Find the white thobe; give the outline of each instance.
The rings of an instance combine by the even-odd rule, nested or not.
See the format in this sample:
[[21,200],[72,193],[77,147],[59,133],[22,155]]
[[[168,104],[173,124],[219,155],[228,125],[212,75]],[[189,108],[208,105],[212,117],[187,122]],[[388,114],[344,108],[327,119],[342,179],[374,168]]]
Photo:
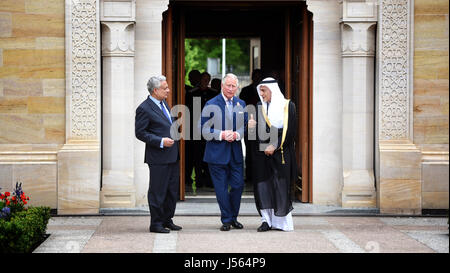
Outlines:
[[262,221],[267,223],[272,229],[279,229],[285,231],[293,231],[294,229],[292,215],[290,211],[286,216],[276,216],[273,209],[263,209],[261,210],[260,210],[262,217]]

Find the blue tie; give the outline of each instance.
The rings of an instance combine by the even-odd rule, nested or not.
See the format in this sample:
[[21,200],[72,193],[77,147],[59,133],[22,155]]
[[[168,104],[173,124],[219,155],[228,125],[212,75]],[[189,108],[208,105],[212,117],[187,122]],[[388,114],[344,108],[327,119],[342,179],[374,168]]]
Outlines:
[[161,108],[164,114],[168,119],[170,122],[171,124],[172,122],[172,121],[164,106],[162,101],[159,103],[161,104]]

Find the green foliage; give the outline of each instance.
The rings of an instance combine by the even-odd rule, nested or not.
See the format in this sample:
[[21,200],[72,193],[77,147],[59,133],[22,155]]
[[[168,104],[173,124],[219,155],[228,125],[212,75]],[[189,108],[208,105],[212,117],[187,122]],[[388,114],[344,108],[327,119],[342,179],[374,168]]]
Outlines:
[[0,253],[30,253],[36,245],[42,241],[45,235],[48,222],[50,218],[50,207],[32,207],[13,214],[9,220],[5,219],[0,219]]
[[[185,39],[185,69],[186,73],[185,82],[189,84],[188,77],[189,72],[195,69],[203,72],[207,70],[207,57],[222,59],[222,39]],[[228,70],[225,72],[232,72],[238,75],[248,75],[250,72],[250,40],[226,39],[226,63]],[[229,67],[233,67],[233,71],[229,71]]]

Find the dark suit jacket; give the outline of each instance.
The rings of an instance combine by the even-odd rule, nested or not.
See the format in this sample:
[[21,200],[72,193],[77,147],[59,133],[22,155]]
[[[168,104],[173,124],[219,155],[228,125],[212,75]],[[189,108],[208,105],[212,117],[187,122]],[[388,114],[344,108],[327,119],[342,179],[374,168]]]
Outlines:
[[[171,137],[170,132],[171,124],[160,108],[148,97],[145,101],[140,104],[136,110],[135,123],[135,134],[138,139],[146,143],[144,162],[150,165],[164,164],[173,163],[179,160],[178,145],[178,141],[175,141],[174,146],[160,148],[161,140],[164,137]],[[163,101],[167,109],[171,111],[166,101]]]
[[[235,96],[233,99],[233,104],[234,110],[233,115],[232,128],[225,128],[227,116],[225,111],[229,111],[226,108],[226,103],[221,93],[207,102],[203,110],[201,119],[202,133],[209,133],[215,137],[207,142],[203,160],[208,163],[221,164],[228,164],[232,160],[237,163],[242,163],[243,159],[242,146],[240,141],[229,142],[225,140],[219,141],[220,132],[227,129],[231,129],[238,132],[243,140],[246,124],[247,126],[247,114],[244,110],[245,106],[246,106],[244,101]],[[210,112],[208,106],[211,105],[218,106],[219,112],[217,113]],[[231,125],[230,118],[229,120],[230,124]],[[216,125],[221,127],[216,127]]]

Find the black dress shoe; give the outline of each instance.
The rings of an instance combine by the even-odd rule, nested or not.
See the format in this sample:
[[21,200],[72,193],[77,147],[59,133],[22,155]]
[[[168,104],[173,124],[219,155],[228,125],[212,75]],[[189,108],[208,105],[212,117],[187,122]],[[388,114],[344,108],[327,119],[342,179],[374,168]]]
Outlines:
[[149,232],[160,233],[170,233],[170,230],[163,227],[158,227],[156,228],[152,228],[148,229],[151,231]]
[[220,230],[223,231],[229,231],[231,227],[231,224],[227,223],[225,223],[221,226]]
[[243,225],[237,221],[233,221],[231,224],[234,228],[239,229],[243,229]]
[[175,223],[170,223],[165,225],[164,226],[164,227],[174,231],[177,231],[182,229],[182,227],[174,224]]
[[263,222],[260,227],[258,227],[257,231],[259,232],[263,232],[267,231],[271,229],[268,224],[267,222]]

